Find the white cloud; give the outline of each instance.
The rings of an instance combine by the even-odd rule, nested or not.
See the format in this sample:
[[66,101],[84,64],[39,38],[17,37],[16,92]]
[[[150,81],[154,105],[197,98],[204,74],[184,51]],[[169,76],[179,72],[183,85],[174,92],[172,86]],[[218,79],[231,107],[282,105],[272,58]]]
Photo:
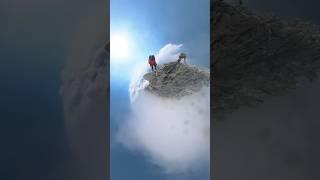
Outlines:
[[169,43],[162,48],[160,50],[156,55],[156,57],[158,64],[162,64],[170,62],[177,60],[178,57],[183,46],[182,44],[177,45]]
[[[168,173],[182,173],[196,169],[209,161],[210,141],[209,133],[210,127],[210,99],[209,101],[210,92],[209,87],[204,87],[201,91],[189,96],[186,96],[181,99],[166,99],[147,92],[143,91],[144,81],[137,82],[135,79],[130,88],[137,88],[134,90],[130,89],[130,93],[135,92],[137,96],[132,102],[130,117],[121,127],[118,136],[118,140],[126,147],[132,150],[143,152],[152,162],[161,167]],[[182,45],[178,45],[168,44],[160,50],[157,56],[161,63],[167,62],[179,54]],[[145,73],[143,70],[141,74]]]
[[183,172],[194,168],[199,162],[203,162],[209,158],[209,121],[210,117],[209,102],[209,88],[204,88],[201,92],[179,100],[173,99],[169,100],[161,98],[145,92],[133,103],[131,117],[123,127],[119,135],[120,141],[129,148],[137,150],[141,150],[149,156],[154,163],[164,168],[168,173],[175,172]]

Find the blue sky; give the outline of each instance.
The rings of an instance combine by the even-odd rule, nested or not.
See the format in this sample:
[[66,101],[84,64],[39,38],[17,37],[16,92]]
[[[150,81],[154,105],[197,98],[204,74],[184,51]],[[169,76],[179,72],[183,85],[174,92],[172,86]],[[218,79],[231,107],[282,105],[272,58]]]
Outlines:
[[113,35],[123,35],[127,36],[131,45],[131,51],[127,57],[120,60],[111,57],[111,143],[111,179],[116,180],[139,179],[161,180],[166,179],[209,179],[208,175],[208,171],[190,173],[187,177],[183,175],[173,176],[168,176],[164,174],[162,169],[153,164],[142,154],[129,151],[118,144],[114,140],[119,124],[129,117],[127,112],[130,111],[129,102],[128,86],[131,78],[131,70],[137,65],[146,61],[149,54],[155,54],[168,43],[179,44],[183,44],[183,49],[193,61],[193,64],[209,68],[209,47],[210,33],[209,8],[210,0],[165,0],[161,1],[151,0],[141,0],[137,1],[127,0],[111,0],[111,19],[110,17],[111,24],[110,28],[111,34],[111,40]]
[[[130,69],[135,62],[145,61],[149,54],[154,54],[161,48],[168,43],[179,44],[184,44],[184,49],[190,58],[197,60],[196,64],[206,67],[209,67],[209,59],[210,55],[209,50],[210,31],[209,16],[209,0],[202,0],[198,1],[190,0],[165,0],[161,1],[151,0],[141,0],[137,1],[121,0],[111,0],[111,24],[110,28],[111,34],[111,38],[114,33],[119,33],[129,34],[130,40],[135,51],[131,54],[130,61],[134,60],[133,64],[132,62],[120,67],[121,69],[117,68],[117,72],[124,70]],[[111,63],[112,68],[115,68],[116,63]],[[110,75],[114,75],[115,70]]]

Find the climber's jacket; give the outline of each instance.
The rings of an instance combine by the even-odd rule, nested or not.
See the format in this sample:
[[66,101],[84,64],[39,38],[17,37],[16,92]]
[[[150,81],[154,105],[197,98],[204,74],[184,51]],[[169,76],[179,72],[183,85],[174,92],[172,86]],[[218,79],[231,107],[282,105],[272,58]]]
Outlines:
[[155,58],[155,57],[156,56],[153,55],[149,56],[149,64],[152,65],[157,65]]

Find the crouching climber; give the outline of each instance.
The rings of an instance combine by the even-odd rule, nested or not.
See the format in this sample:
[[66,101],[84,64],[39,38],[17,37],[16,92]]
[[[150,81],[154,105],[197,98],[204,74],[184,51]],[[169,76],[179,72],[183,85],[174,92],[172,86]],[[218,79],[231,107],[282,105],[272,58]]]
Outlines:
[[155,58],[155,56],[154,55],[150,55],[149,57],[149,61],[148,61],[152,71],[156,71],[157,69],[157,64]]
[[181,53],[179,56],[177,61],[180,62],[181,62],[183,58],[184,62],[185,64],[186,62],[186,54],[185,53]]

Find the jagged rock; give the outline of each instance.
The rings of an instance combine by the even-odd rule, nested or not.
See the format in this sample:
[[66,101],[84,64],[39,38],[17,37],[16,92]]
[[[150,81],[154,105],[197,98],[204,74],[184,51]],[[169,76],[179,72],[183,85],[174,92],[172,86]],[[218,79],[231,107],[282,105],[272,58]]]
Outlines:
[[184,96],[189,95],[195,92],[199,91],[205,86],[209,87],[210,81],[210,74],[208,70],[198,68],[198,67],[181,63],[175,62],[170,62],[172,63],[165,64],[159,68],[157,74],[153,73],[148,73],[143,76],[145,80],[149,81],[149,85],[145,89],[150,92],[158,95],[162,97],[168,97],[166,98],[176,97],[178,98]]
[[246,8],[238,6],[232,6],[221,1],[214,1],[211,5],[211,32],[212,84],[212,95],[213,103],[211,103],[214,116],[217,119],[222,119],[226,113],[229,113],[243,106],[253,106],[271,97],[278,96],[283,94],[295,88],[299,79],[304,77],[311,80],[317,77],[317,73],[320,69],[320,27],[298,19],[292,20],[286,20],[270,16],[253,14]]

